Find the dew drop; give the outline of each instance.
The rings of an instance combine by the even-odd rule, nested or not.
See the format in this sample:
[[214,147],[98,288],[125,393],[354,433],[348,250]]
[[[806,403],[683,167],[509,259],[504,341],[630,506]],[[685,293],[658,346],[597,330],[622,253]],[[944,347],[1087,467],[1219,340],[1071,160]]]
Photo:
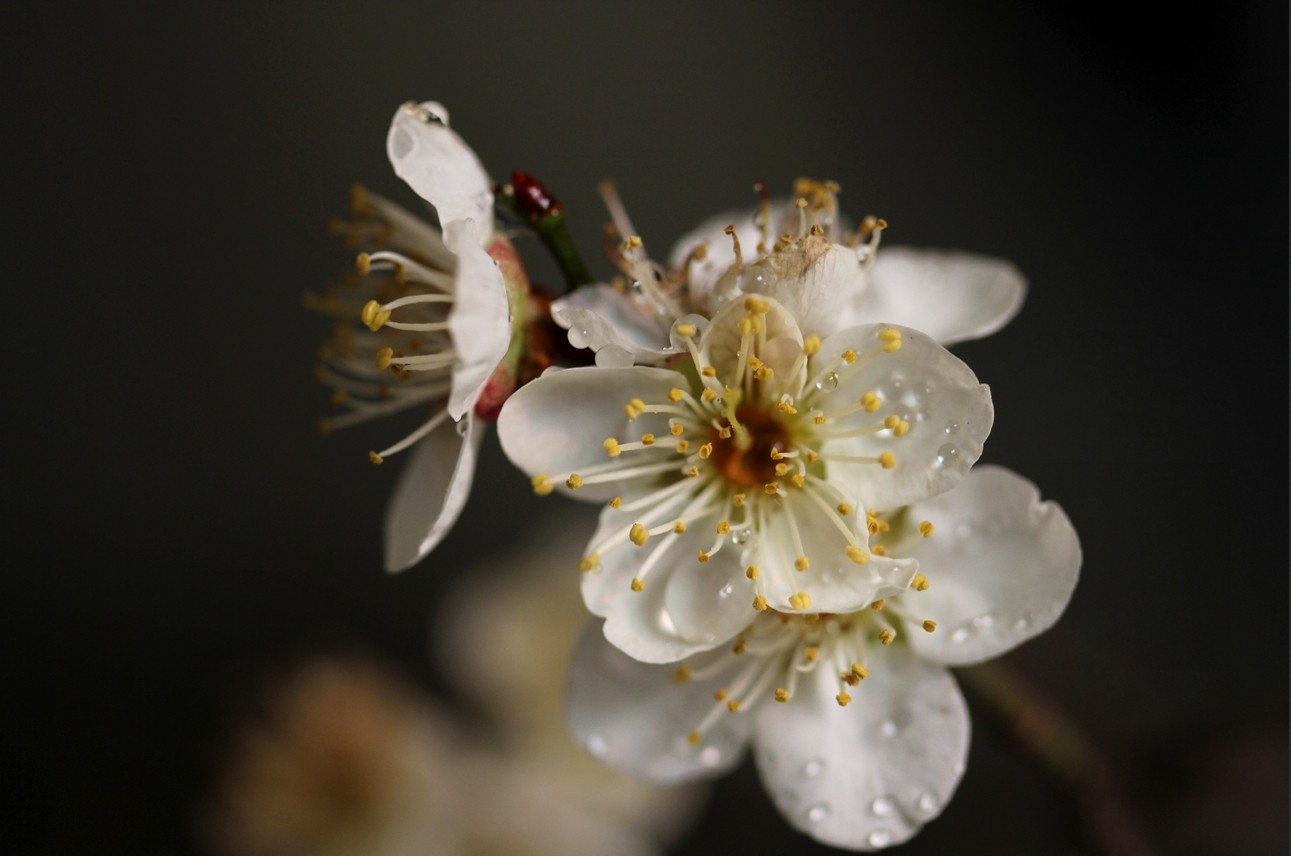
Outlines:
[[568,333],[568,339],[571,345],[576,348],[584,348],[588,347],[591,340],[591,333],[590,329],[584,326],[570,327]]
[[824,768],[824,762],[820,759],[811,759],[803,765],[802,772],[803,776],[807,778],[814,778],[820,775]]
[[1014,630],[1019,632],[1027,630],[1031,625],[1035,619],[1034,613],[1028,611],[1018,618],[1014,624]]
[[944,431],[947,435],[956,435],[960,430],[960,423],[952,419],[945,424]]
[[596,353],[595,363],[598,367],[607,368],[627,368],[632,366],[634,362],[634,355],[626,349],[616,345],[608,345]]
[[895,812],[895,800],[890,794],[876,798],[871,804],[871,810],[875,816],[882,817],[889,817]]
[[732,531],[730,538],[735,545],[742,545],[748,542],[750,537],[750,529],[746,527],[742,527]]
[[706,767],[715,767],[721,760],[721,753],[719,749],[712,746],[707,746],[699,753],[700,763]]
[[816,389],[823,391],[831,391],[837,389],[839,382],[839,375],[835,372],[831,372],[815,383]]
[[880,829],[870,833],[867,839],[868,845],[875,848],[884,847],[892,843],[893,835],[888,829]]
[[880,735],[886,738],[894,737],[898,731],[897,725],[894,721],[888,720],[882,723],[879,728]]
[[917,806],[920,811],[927,813],[932,813],[938,810],[940,803],[939,799],[932,793],[927,792],[918,797]]
[[587,750],[593,757],[602,758],[606,754],[608,747],[607,741],[603,735],[599,733],[592,733],[586,738],[585,745]]
[[948,443],[942,445],[937,451],[936,457],[933,463],[937,468],[952,466],[958,463],[960,455],[957,447],[953,444]]
[[726,599],[734,592],[734,585],[729,583],[719,590],[718,595],[719,599]]
[[951,633],[950,638],[951,643],[960,644],[967,640],[969,634],[966,627],[960,627]]
[[827,818],[830,812],[829,806],[823,803],[819,803],[811,806],[807,811],[806,815],[808,820],[814,823],[818,823]]
[[454,424],[456,432],[460,437],[465,437],[469,428],[468,419],[463,419]]
[[995,624],[995,619],[992,614],[988,613],[977,617],[972,620],[972,626],[978,630],[983,630],[991,628]]

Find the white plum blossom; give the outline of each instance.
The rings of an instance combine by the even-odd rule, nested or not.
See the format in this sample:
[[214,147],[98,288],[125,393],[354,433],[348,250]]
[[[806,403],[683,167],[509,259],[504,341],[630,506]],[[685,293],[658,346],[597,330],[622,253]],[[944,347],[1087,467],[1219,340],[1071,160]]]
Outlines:
[[575,652],[568,710],[571,729],[588,750],[609,764],[655,782],[672,783],[716,775],[737,763],[750,742],[761,778],[781,813],[795,827],[828,845],[869,851],[904,842],[943,810],[963,773],[971,729],[964,701],[947,666],[972,664],[998,655],[1049,628],[1065,608],[1077,579],[1082,554],[1073,527],[1057,504],[1041,501],[1035,486],[1005,469],[979,466],[953,490],[875,520],[870,548],[919,562],[921,572],[905,591],[857,610],[803,615],[764,611],[739,631],[730,644],[665,665],[638,662],[607,642],[593,622]]
[[470,148],[448,126],[447,112],[437,102],[401,105],[393,119],[386,144],[393,169],[437,212],[442,232],[382,197],[359,190],[354,197],[354,219],[337,227],[356,246],[372,249],[359,255],[358,277],[314,300],[315,306],[354,323],[340,326],[324,350],[320,379],[334,388],[334,401],[348,411],[323,422],[328,431],[415,408],[427,414],[424,423],[397,442],[369,456],[375,464],[411,448],[410,459],[401,475],[386,516],[385,561],[388,571],[400,571],[420,561],[450,531],[469,495],[484,420],[492,419],[513,385],[518,356],[516,330],[530,285],[507,237],[493,229],[493,197],[488,176]]
[[879,251],[879,237],[888,224],[869,217],[855,230],[845,230],[837,204],[837,185],[803,179],[797,183],[795,201],[774,208],[768,201],[754,211],[729,212],[710,219],[677,242],[665,267],[648,259],[621,204],[608,187],[605,194],[619,234],[626,240],[622,255],[623,282],[585,287],[552,303],[553,319],[569,330],[570,343],[597,351],[599,365],[656,363],[673,355],[667,335],[671,323],[687,311],[710,316],[727,303],[751,292],[777,299],[795,316],[804,335],[827,336],[841,329],[881,321],[920,329],[944,345],[985,336],[1001,328],[1019,311],[1027,283],[1014,266],[1003,260],[960,252],[891,247]]
[[665,663],[720,645],[749,623],[755,609],[796,613],[849,612],[906,589],[917,572],[917,561],[886,556],[870,544],[872,514],[925,500],[953,487],[979,457],[994,416],[988,390],[964,364],[921,332],[878,323],[841,330],[824,339],[802,335],[793,316],[774,299],[749,296],[727,303],[711,321],[686,315],[671,330],[678,357],[666,367],[574,368],[546,374],[510,397],[499,418],[499,438],[511,461],[530,474],[540,495],[557,490],[608,504],[581,562],[584,600],[593,614],[606,618],[605,636],[636,659]]

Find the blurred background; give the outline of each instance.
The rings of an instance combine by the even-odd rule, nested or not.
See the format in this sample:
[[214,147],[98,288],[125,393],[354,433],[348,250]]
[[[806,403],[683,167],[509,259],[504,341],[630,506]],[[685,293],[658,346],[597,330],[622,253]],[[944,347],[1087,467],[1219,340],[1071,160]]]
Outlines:
[[[575,236],[601,276],[599,179],[612,177],[655,256],[705,216],[755,202],[755,179],[782,193],[799,174],[839,181],[844,212],[887,218],[885,242],[969,250],[1014,260],[1032,285],[1022,313],[1000,334],[955,349],[992,388],[998,416],[983,460],[1017,469],[1067,509],[1085,545],[1084,575],[1065,618],[1008,663],[1076,722],[1110,760],[1130,812],[1162,853],[1285,853],[1287,800],[1286,334],[1286,4],[1239,1],[1196,17],[1085,4],[971,3],[363,3],[35,6],[6,16],[9,296],[32,313],[10,312],[17,393],[6,407],[9,558],[4,562],[4,771],[18,793],[2,831],[6,853],[203,854],[202,818],[242,718],[286,667],[319,652],[363,653],[401,675],[412,691],[469,714],[445,673],[443,633],[455,585],[487,575],[500,545],[563,527],[574,503],[537,499],[487,440],[475,493],[455,531],[423,565],[394,578],[381,571],[381,518],[398,466],[371,467],[366,452],[400,436],[389,423],[319,438],[328,393],[309,378],[326,321],[303,310],[300,299],[351,263],[325,224],[347,211],[347,188],[355,180],[410,207],[416,201],[387,166],[383,139],[394,108],[404,100],[438,99],[495,177],[526,169],[564,199]],[[1097,853],[1073,800],[977,709],[969,769],[951,806],[901,852]],[[778,818],[749,763],[717,784],[670,852],[825,853]],[[533,264],[535,278],[555,284],[553,268]]]

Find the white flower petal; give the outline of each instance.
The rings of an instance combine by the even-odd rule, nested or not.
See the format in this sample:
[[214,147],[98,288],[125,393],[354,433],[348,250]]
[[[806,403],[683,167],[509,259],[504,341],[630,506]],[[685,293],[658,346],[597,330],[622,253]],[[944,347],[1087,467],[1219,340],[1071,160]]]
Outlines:
[[639,304],[630,296],[607,284],[597,284],[577,289],[553,302],[551,308],[552,318],[563,328],[568,330],[569,343],[575,347],[599,351],[609,344],[630,352],[641,362],[653,362],[662,357],[669,344],[668,329],[671,319],[663,319]]
[[[695,524],[679,535],[670,533],[653,536],[643,547],[621,543],[616,548],[599,553],[599,568],[582,576],[583,601],[593,614],[607,618],[603,634],[614,645],[639,661],[657,663],[676,661],[728,641],[756,617],[752,604],[754,593],[741,565],[739,552],[728,545],[702,564],[697,559],[699,551],[711,549],[715,536],[712,528]],[[629,528],[641,516],[608,508],[602,512],[598,528],[588,549]],[[685,494],[651,509],[645,525],[664,523],[678,516],[691,497]],[[650,564],[641,592],[633,590],[632,583],[648,560]]]
[[1004,260],[965,253],[883,246],[878,252],[870,274],[871,288],[863,310],[866,321],[884,320],[922,330],[944,345],[986,336],[1002,328],[1020,309],[1026,293],[1026,281],[1016,267]]
[[757,248],[762,233],[753,220],[754,211],[749,208],[726,212],[706,220],[697,228],[684,236],[675,244],[670,257],[670,267],[681,268],[696,246],[703,245],[707,248],[704,258],[691,263],[689,279],[690,293],[695,305],[707,307],[714,314],[731,295],[719,299],[714,293],[718,280],[735,262],[732,239],[723,232],[728,225],[735,225],[745,261],[752,262],[758,258]]
[[[764,581],[767,599],[772,607],[783,612],[851,612],[864,608],[874,601],[904,592],[919,568],[917,561],[871,555],[865,565],[857,565],[845,552],[850,544],[830,517],[841,522],[852,531],[860,547],[868,553],[868,533],[858,521],[858,510],[854,507],[846,517],[822,509],[801,490],[789,488],[781,499],[781,507],[768,515],[766,531],[759,535],[755,561]],[[806,571],[797,571],[794,563],[798,557],[789,523],[791,514],[810,564]],[[807,610],[795,610],[788,599],[797,592],[806,592],[812,600]],[[841,501],[841,496],[823,486],[816,489],[823,491],[832,506]]]
[[1052,501],[1041,502],[1038,488],[1018,475],[1000,467],[974,468],[956,489],[911,507],[909,515],[913,521],[930,520],[936,528],[931,538],[922,539],[905,553],[917,558],[931,585],[925,592],[912,592],[902,601],[917,617],[935,619],[939,628],[932,634],[913,632],[909,640],[923,656],[950,665],[966,665],[995,657],[1051,627],[1065,609],[1077,581],[1082,554],[1075,530],[1062,509]]
[[[764,331],[765,344],[758,348],[758,354],[786,387],[798,387],[805,379],[806,368],[805,363],[797,377],[789,377],[789,372],[802,351],[803,337],[793,315],[775,299],[767,299],[768,311],[758,316]],[[735,382],[734,369],[739,362],[742,340],[739,326],[749,313],[742,303],[733,302],[728,304],[715,315],[703,336],[702,345],[704,355],[720,372],[729,371],[731,376],[722,379]]]
[[385,527],[385,564],[388,571],[396,573],[416,564],[436,546],[453,526],[469,495],[477,453],[484,431],[472,414],[468,414],[464,421],[465,435],[459,434],[459,427],[447,421],[415,445],[401,473],[387,511]]
[[[460,219],[472,219],[481,224],[491,224],[493,219],[493,197],[488,176],[475,154],[447,124],[447,112],[437,102],[424,102],[419,105],[404,105],[396,110],[387,138],[387,153],[396,173],[410,185],[414,191],[434,207],[442,225]],[[451,250],[460,250],[447,234],[444,241]]]
[[731,655],[730,666],[705,680],[676,681],[677,666],[638,663],[607,642],[594,621],[585,631],[576,648],[571,666],[568,706],[569,727],[577,742],[602,761],[626,772],[662,784],[718,775],[734,766],[741,757],[753,723],[749,715],[723,713],[699,745],[691,745],[686,737],[714,707],[713,691],[727,683],[740,662]]
[[821,237],[805,239],[800,246],[789,247],[737,272],[729,272],[716,288],[718,293],[727,293],[726,280],[739,283],[739,292],[765,295],[779,301],[796,320],[802,334],[825,337],[859,323],[867,289],[867,277],[855,250],[828,241]]
[[940,812],[953,793],[963,772],[969,741],[969,721],[966,706],[953,678],[944,668],[921,660],[908,647],[899,644],[882,649],[869,659],[869,677],[850,690],[853,700],[843,708],[835,700],[839,685],[832,671],[817,668],[803,683],[800,693],[786,703],[766,705],[757,711],[754,735],[755,757],[762,780],[784,817],[795,827],[825,844],[856,850],[873,850],[904,842]]
[[[826,411],[857,403],[866,392],[875,392],[884,404],[872,414],[863,410],[836,421],[839,426],[865,427],[894,414],[909,423],[909,432],[899,438],[886,430],[860,437],[831,441],[824,445],[823,455],[876,456],[889,451],[895,458],[895,467],[886,470],[875,464],[827,462],[829,481],[846,492],[853,493],[867,510],[892,510],[946,491],[956,484],[980,456],[994,417],[989,391],[965,364],[923,333],[907,328],[898,328],[902,334],[902,347],[894,353],[880,353],[858,371],[839,368],[840,382],[822,406]],[[868,325],[839,332],[822,343],[820,357],[830,359],[850,348],[864,357],[875,350],[878,333],[888,325]]]
[[[675,458],[671,445],[662,443],[654,449],[626,452],[615,460],[608,457],[602,443],[611,436],[625,442],[638,439],[643,433],[653,433],[662,438],[670,437],[665,414],[646,414],[629,421],[623,407],[634,397],[649,401],[666,401],[667,393],[680,379],[675,371],[642,367],[622,368],[576,367],[545,375],[521,387],[505,403],[497,423],[501,447],[513,463],[530,475],[578,472],[614,461],[645,465]],[[658,487],[656,480],[639,479],[589,484],[577,491],[577,498],[598,502],[620,494],[625,500]],[[568,492],[563,483],[556,484],[557,490]]]
[[454,301],[447,320],[457,358],[453,366],[453,379],[448,411],[453,419],[460,419],[476,402],[493,372],[508,351],[511,335],[511,323],[505,282],[497,263],[480,244],[479,224],[471,220],[449,222],[445,228],[445,239],[458,248]]

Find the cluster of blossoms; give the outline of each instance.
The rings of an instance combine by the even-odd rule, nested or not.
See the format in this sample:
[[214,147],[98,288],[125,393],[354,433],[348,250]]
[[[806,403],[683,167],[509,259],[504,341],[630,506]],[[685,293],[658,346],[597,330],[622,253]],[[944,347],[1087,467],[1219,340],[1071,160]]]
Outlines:
[[[666,264],[652,260],[611,185],[603,185],[619,276],[612,283],[584,283],[553,302],[535,297],[505,237],[492,228],[493,186],[436,104],[401,107],[390,132],[390,155],[398,173],[437,210],[445,238],[384,201],[371,205],[384,237],[406,249],[360,257],[369,273],[358,315],[368,330],[329,363],[328,378],[343,392],[392,370],[401,379],[357,403],[353,419],[447,397],[447,408],[375,460],[437,434],[448,419],[463,420],[465,440],[428,447],[405,473],[388,518],[390,568],[406,567],[426,554],[458,514],[469,482],[476,421],[496,417],[501,447],[541,496],[556,492],[603,505],[593,538],[577,558],[585,605],[596,618],[575,649],[567,701],[570,730],[594,757],[653,782],[674,783],[714,775],[736,764],[751,743],[763,781],[788,822],[824,843],[862,851],[901,843],[942,810],[961,777],[970,734],[965,704],[947,668],[992,658],[1050,627],[1063,610],[1077,580],[1081,549],[1063,511],[1015,473],[976,464],[994,419],[989,389],[944,346],[995,332],[1020,308],[1025,283],[1008,263],[977,256],[878,247],[887,223],[871,217],[847,227],[832,182],[800,180],[791,199],[715,218],[681,240]],[[554,320],[586,359],[560,361],[542,331]],[[515,206],[547,228],[556,203],[542,192]],[[426,320],[402,320],[413,308],[428,312]],[[360,216],[351,234],[373,228]],[[521,197],[514,180],[502,195]]]

